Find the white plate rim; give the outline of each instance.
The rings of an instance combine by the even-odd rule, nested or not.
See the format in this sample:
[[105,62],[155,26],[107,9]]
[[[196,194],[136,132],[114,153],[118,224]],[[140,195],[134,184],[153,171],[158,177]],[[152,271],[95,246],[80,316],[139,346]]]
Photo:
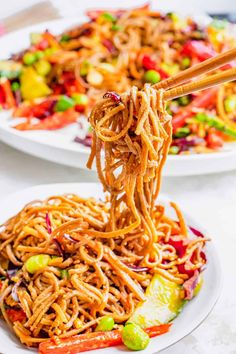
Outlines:
[[[203,322],[213,309],[220,295],[222,284],[222,272],[219,257],[214,245],[212,241],[207,247],[208,260],[209,262],[203,277],[208,277],[209,270],[217,279],[208,278],[210,285],[206,284],[211,293],[210,302],[208,297],[208,303],[202,299],[201,301],[206,308],[203,312],[198,311],[195,319],[191,321],[190,326],[181,329],[181,333],[177,332],[175,324],[185,311],[191,311],[191,306],[195,306],[196,301],[204,295],[203,290],[205,294],[204,286],[199,295],[188,304],[186,306],[183,311],[177,318],[174,323],[170,332],[162,336],[154,338],[146,350],[142,351],[143,354],[154,354],[173,345],[191,333]],[[72,193],[82,194],[82,196],[91,196],[95,195],[97,197],[101,196],[102,190],[101,186],[97,183],[58,183],[52,184],[39,185],[24,189],[18,192],[12,194],[4,199],[1,204],[0,210],[0,224],[3,220],[4,210],[1,211],[4,207],[6,217],[9,217],[15,213],[24,205],[29,201],[55,194]],[[181,208],[187,221],[208,235],[209,233],[200,223],[187,212]],[[108,354],[112,349],[112,353],[122,353],[127,354],[131,352],[119,348],[109,348],[93,351],[94,354]],[[19,348],[19,343],[17,343],[15,347],[9,349],[18,349],[15,354],[21,353],[24,354],[31,352],[23,346]],[[166,196],[160,196],[159,200],[167,204],[171,199]],[[4,327],[0,328],[0,334],[8,335]],[[2,354],[10,354],[4,349],[5,342],[1,348]],[[13,211],[6,210],[8,205],[14,205]],[[162,340],[165,336],[167,339],[167,344],[165,340]],[[214,289],[212,294],[212,285]]]

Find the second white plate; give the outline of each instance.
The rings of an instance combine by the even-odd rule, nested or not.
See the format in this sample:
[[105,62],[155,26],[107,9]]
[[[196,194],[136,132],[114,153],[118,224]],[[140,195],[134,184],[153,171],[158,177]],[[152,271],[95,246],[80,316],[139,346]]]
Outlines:
[[[204,280],[203,286],[198,296],[191,301],[186,305],[181,313],[174,321],[169,333],[162,335],[151,340],[150,344],[146,350],[142,351],[142,354],[154,354],[166,348],[179,341],[198,327],[211,311],[218,299],[221,287],[222,279],[220,264],[218,256],[212,241],[206,246],[207,266],[203,274]],[[73,184],[62,184],[42,185],[23,190],[10,196],[2,201],[0,208],[0,225],[10,217],[17,213],[24,205],[33,200],[43,199],[52,195],[61,195],[65,193],[74,193],[86,198],[88,197],[103,198],[103,193],[100,185],[93,183],[75,183]],[[0,322],[1,354],[7,354],[11,353],[18,354],[28,354],[32,352],[22,346],[5,325]],[[91,354],[108,354],[112,352],[114,354],[130,354],[130,352],[123,347],[119,347],[92,351]],[[197,219],[184,212],[187,224],[201,231],[205,235],[209,235],[209,232],[200,225]],[[161,196],[158,201],[166,207],[166,214],[171,217],[174,217],[173,212],[169,205],[169,199]]]
[[[14,121],[11,117],[11,112],[4,111],[0,113],[0,139],[7,144],[19,150],[38,157],[61,164],[79,168],[86,168],[86,164],[89,154],[89,148],[83,146],[73,141],[78,132],[79,128],[77,124],[72,125],[64,129],[56,131],[35,131],[21,132],[16,130],[11,127]],[[225,144],[224,151],[215,153],[208,154],[177,156],[169,156],[166,165],[162,174],[169,176],[179,176],[212,173],[236,169],[236,143],[231,144]],[[11,54],[19,51],[25,48],[29,45],[29,36],[31,32],[40,32],[48,29],[55,34],[61,33],[65,29],[83,22],[87,19],[84,15],[82,17],[57,20],[46,22],[25,28],[7,35],[0,39],[1,59],[8,58]],[[209,20],[206,16],[205,22]],[[200,17],[202,22],[204,17]]]

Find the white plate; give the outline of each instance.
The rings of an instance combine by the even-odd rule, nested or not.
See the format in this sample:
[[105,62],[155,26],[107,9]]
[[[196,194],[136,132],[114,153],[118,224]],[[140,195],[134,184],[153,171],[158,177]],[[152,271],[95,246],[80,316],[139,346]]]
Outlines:
[[[206,269],[203,274],[204,278],[203,286],[198,296],[186,305],[180,315],[174,321],[169,333],[163,335],[152,339],[147,349],[141,352],[144,354],[154,354],[170,346],[183,338],[200,325],[202,321],[206,318],[213,308],[219,296],[221,287],[222,279],[220,264],[218,256],[212,242],[209,242],[206,248],[206,253],[208,261]],[[100,185],[93,183],[76,183],[70,184],[62,184],[42,185],[33,187],[14,194],[2,201],[0,209],[0,224],[16,213],[27,203],[33,200],[45,198],[52,195],[67,193],[75,193],[83,197],[90,197],[92,196],[96,198],[103,197],[102,189]],[[26,354],[30,352],[29,350],[19,344],[19,343],[10,332],[5,325],[0,327],[0,334],[1,342],[0,353],[5,354],[13,353],[16,354]],[[124,347],[118,347],[93,351],[92,354],[107,354],[111,353],[130,354],[130,351],[124,349]],[[210,234],[201,226],[196,218],[184,213],[188,224],[203,232],[206,236]],[[173,217],[173,211],[169,205],[169,199],[165,197],[160,197],[160,202],[166,206],[166,214]]]
[[[74,167],[85,168],[89,153],[89,149],[77,143],[73,142],[74,137],[78,134],[79,129],[77,124],[72,125],[64,129],[56,131],[36,131],[20,132],[10,127],[13,122],[10,111],[4,111],[0,113],[0,139],[7,144],[12,146],[17,149],[32,155],[51,161]],[[236,169],[236,142],[229,144],[225,144],[224,150],[220,152],[209,154],[178,156],[169,156],[164,171],[164,175],[173,176],[202,174],[218,172]],[[67,28],[83,22],[87,19],[84,16],[77,18],[64,19],[41,23],[9,34],[0,39],[1,59],[8,58],[11,53],[15,53],[25,48],[29,45],[29,34],[32,32],[39,32],[48,29],[56,34],[60,33]],[[209,17],[197,17],[198,22],[205,22],[209,21]]]

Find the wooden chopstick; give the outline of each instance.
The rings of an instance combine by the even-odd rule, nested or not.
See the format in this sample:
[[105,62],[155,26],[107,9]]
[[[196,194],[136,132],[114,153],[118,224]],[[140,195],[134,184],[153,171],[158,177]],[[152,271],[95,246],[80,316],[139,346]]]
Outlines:
[[197,81],[191,82],[181,86],[173,88],[164,92],[164,99],[166,100],[170,100],[189,94],[194,93],[192,92],[203,90],[219,84],[236,80],[236,67],[216,74],[210,75]]
[[202,74],[206,73],[222,66],[234,60],[236,60],[236,48],[230,50],[216,56],[212,58],[206,60],[181,72],[174,76],[164,80],[152,86],[156,89],[169,89],[176,86],[186,82]]

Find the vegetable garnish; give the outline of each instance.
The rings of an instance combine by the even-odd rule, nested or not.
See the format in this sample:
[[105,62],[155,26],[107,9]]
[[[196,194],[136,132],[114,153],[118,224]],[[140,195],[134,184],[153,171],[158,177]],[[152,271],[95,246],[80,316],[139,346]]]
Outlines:
[[10,321],[13,323],[17,321],[22,322],[26,319],[26,315],[24,311],[22,309],[18,309],[8,308],[10,309],[6,309],[6,313]]
[[74,107],[75,103],[75,101],[67,96],[63,95],[64,96],[61,96],[59,100],[57,102],[55,106],[55,111],[62,112],[63,112],[69,109],[70,108]]
[[106,92],[103,97],[106,98],[110,98],[116,102],[119,103],[121,102],[121,98],[120,95],[119,95],[115,92]]
[[48,233],[51,234],[52,232],[51,222],[49,214],[47,212],[45,219]]
[[16,106],[16,102],[13,94],[11,88],[10,81],[7,79],[3,78],[1,79],[0,77],[0,103],[1,105],[1,91],[3,96],[3,101],[2,103],[7,104],[5,105],[9,108],[13,108]]
[[37,123],[30,122],[26,121],[27,122],[17,124],[15,127],[18,130],[23,130],[21,131],[28,130],[54,130],[59,129],[76,122],[76,121],[78,117],[77,113],[73,110],[66,110],[68,111],[60,112],[56,112],[43,119],[43,120]]
[[160,75],[157,71],[153,70],[148,70],[144,75],[144,81],[153,84],[157,83],[161,80],[161,76]]
[[196,270],[191,278],[190,278],[183,284],[183,288],[185,291],[185,298],[186,300],[190,300],[192,299],[194,295],[194,291],[198,283],[199,279],[199,272]]
[[[78,335],[70,338],[59,339],[55,342],[53,339],[40,343],[39,350],[39,354],[63,354],[67,353],[74,354],[86,351],[104,348],[121,345],[122,343],[122,332],[119,330],[112,330],[114,331],[102,332],[96,332]],[[148,328],[144,330],[150,338],[161,335],[168,332],[170,328],[171,324],[165,324],[163,325],[155,326]],[[144,341],[147,341],[146,336]]]
[[92,137],[89,135],[88,134],[85,138],[75,137],[74,142],[79,143],[85,146],[90,147],[92,146]]
[[184,303],[182,296],[182,287],[176,283],[172,282],[157,274],[156,273],[153,277],[149,286],[146,290],[146,301],[139,303],[136,308],[129,321],[133,323],[138,325],[144,329],[151,326],[170,322],[172,320],[176,317],[183,307]]
[[25,267],[28,272],[32,274],[33,274],[38,271],[43,269],[48,266],[49,263],[51,258],[50,257],[49,255],[43,254],[39,254],[41,255],[36,255],[29,257],[25,263]]
[[129,349],[137,351],[137,350],[141,350],[145,349],[148,345],[150,341],[150,339],[147,333],[139,326],[130,322],[126,324],[122,330],[122,340],[123,342]]
[[197,115],[196,113],[195,119],[200,122],[206,123],[209,127],[214,127],[215,129],[220,131],[235,138],[236,138],[236,130],[231,129],[231,128],[221,120],[218,118],[213,116],[209,116],[204,113],[198,113]]
[[100,320],[98,325],[97,326],[95,330],[96,332],[103,331],[101,332],[111,331],[113,328],[115,324],[114,319],[110,316],[106,316],[104,317]]
[[37,59],[37,58],[34,53],[31,53],[30,52],[26,53],[23,57],[23,63],[27,65],[32,65]]

